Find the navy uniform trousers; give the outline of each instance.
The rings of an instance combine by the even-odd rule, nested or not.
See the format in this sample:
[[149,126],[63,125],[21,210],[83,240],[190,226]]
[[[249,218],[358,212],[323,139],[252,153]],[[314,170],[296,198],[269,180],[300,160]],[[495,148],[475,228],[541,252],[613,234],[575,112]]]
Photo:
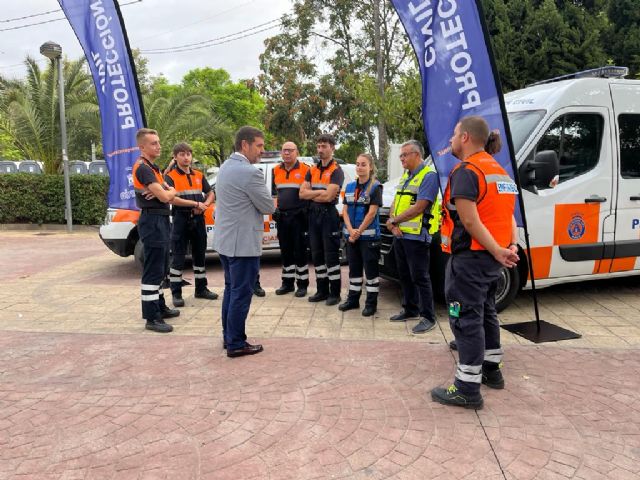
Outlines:
[[398,274],[401,285],[403,297],[402,307],[409,316],[420,316],[432,321],[436,321],[430,272],[430,244],[422,241],[394,237],[393,244]]
[[149,322],[161,320],[161,312],[167,308],[161,286],[168,269],[170,224],[168,210],[166,215],[148,213],[143,209],[140,215],[138,223],[138,232],[144,248],[144,264],[141,285],[142,318]]
[[207,281],[205,267],[205,257],[207,238],[204,215],[198,215],[192,216],[190,211],[178,211],[174,214],[171,235],[172,259],[169,274],[169,278],[171,287],[171,291],[174,296],[182,296],[182,275],[184,267],[185,259],[189,243],[191,244],[192,258],[196,293],[202,292],[207,286]]
[[469,250],[451,255],[446,267],[445,282],[445,294],[449,309],[450,325],[456,341],[459,354],[459,359],[454,382],[460,393],[474,396],[480,392],[483,364],[491,369],[496,369],[502,359],[503,352],[500,345],[500,329],[495,306],[495,294],[500,274],[501,266],[487,251],[473,251]]
[[339,260],[340,240],[342,236],[340,225],[340,219],[336,207],[332,204],[320,204],[312,202],[309,214],[309,237],[312,259],[315,269],[318,293],[339,297],[341,286],[340,265]]
[[307,288],[309,284],[309,280],[307,254],[307,236],[308,222],[306,210],[305,208],[290,210],[280,210],[277,222],[277,233],[281,252],[282,264],[282,285],[292,287],[296,284],[298,288]]

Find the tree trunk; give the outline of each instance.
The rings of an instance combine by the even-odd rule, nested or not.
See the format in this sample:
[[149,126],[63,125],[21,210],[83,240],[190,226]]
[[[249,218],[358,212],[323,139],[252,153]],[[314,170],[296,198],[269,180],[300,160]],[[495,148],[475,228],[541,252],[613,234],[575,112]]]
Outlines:
[[378,127],[378,168],[382,170],[386,173],[387,168],[388,146],[388,136],[384,112],[385,112],[385,88],[384,59],[382,41],[382,28],[380,4],[380,0],[373,0],[374,34],[374,43],[376,63],[376,80],[379,98]]

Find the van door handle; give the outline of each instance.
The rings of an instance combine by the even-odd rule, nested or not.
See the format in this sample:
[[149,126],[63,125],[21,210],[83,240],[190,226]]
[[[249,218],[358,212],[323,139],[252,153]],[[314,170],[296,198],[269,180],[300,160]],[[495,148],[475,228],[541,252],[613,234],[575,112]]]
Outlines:
[[595,196],[584,199],[585,203],[601,203],[606,202],[607,199],[604,197]]
[[640,201],[640,196],[632,196],[631,195],[630,200],[635,201]]

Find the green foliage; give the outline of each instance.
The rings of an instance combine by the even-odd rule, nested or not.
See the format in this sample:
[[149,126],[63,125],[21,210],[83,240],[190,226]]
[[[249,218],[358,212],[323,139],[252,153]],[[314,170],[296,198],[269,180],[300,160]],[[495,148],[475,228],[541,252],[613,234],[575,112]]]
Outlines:
[[[64,179],[62,175],[38,175],[17,173],[0,175],[0,223],[9,223],[62,224],[66,223],[64,216],[65,201],[64,188]],[[98,225],[103,222],[106,212],[106,197],[109,185],[109,178],[95,175],[71,175],[70,181],[73,224],[88,225]]]
[[605,49],[615,65],[628,66],[630,70],[630,76],[640,78],[640,0],[611,0],[608,5],[607,12],[611,27],[605,36]]

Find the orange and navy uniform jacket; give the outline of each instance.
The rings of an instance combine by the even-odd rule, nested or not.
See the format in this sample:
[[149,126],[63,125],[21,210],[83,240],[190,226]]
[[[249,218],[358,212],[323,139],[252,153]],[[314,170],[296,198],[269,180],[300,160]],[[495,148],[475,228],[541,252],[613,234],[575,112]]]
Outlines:
[[148,200],[144,197],[144,193],[148,191],[147,186],[156,182],[163,186],[164,180],[161,171],[157,166],[141,156],[133,166],[132,173],[137,208],[143,209],[166,210],[168,213],[170,208],[168,204],[162,202],[156,198]]
[[[211,187],[201,171],[190,168],[190,172],[185,172],[177,166],[165,174],[165,179],[168,184],[176,189],[176,196],[182,199],[198,202],[203,202],[207,194],[211,191]],[[180,213],[192,213],[193,207],[175,206],[174,204],[172,212],[175,214]]]
[[278,208],[283,211],[299,209],[308,206],[308,201],[300,199],[299,194],[300,188],[306,176],[310,169],[306,164],[296,161],[291,170],[287,171],[283,162],[274,167],[272,174],[272,195],[277,196]]
[[[486,250],[481,244],[471,237],[464,227],[457,213],[455,205],[455,185],[453,203],[451,196],[452,184],[456,183],[456,175],[463,169],[474,173],[477,178],[478,194],[475,200],[480,220],[489,231],[498,244],[503,247],[507,247],[511,243],[512,235],[512,221],[518,189],[516,184],[502,167],[487,153],[483,151],[469,157],[454,168],[450,174],[443,201],[443,221],[441,229],[441,243],[444,253],[457,253],[467,250]],[[467,198],[465,195],[459,198]]]
[[[310,169],[306,176],[305,181],[311,182],[310,183],[312,190],[326,190],[329,184],[336,184],[341,188],[344,181],[344,173],[336,161],[332,159],[330,163],[325,167],[323,167],[321,162]],[[331,204],[335,205],[338,203],[339,195],[331,202],[318,202],[312,201],[313,204],[322,204],[326,205]]]

